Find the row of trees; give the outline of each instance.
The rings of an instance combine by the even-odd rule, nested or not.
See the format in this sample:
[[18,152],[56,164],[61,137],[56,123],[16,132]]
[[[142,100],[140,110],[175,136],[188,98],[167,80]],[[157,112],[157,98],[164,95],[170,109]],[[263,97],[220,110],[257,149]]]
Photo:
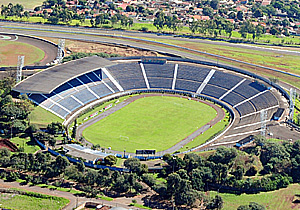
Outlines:
[[23,17],[24,16],[28,18],[29,16],[29,12],[27,11],[24,12],[24,8],[23,5],[19,4],[14,5],[11,3],[10,2],[7,6],[3,5],[1,5],[1,15],[5,17],[6,19],[9,16]]
[[[300,157],[300,141],[293,143],[286,143],[282,144],[278,143],[270,142],[261,137],[256,137],[256,146],[249,148],[247,152],[251,161],[258,157],[263,165],[263,169],[260,169],[252,163],[248,168],[239,160],[246,158],[241,158],[241,154],[234,149],[222,148],[218,148],[214,154],[205,159],[195,154],[186,154],[183,159],[177,157],[175,158],[169,155],[165,155],[164,160],[171,166],[161,171],[160,176],[166,177],[167,184],[157,184],[148,176],[143,177],[145,182],[162,197],[169,199],[175,198],[176,205],[189,204],[200,198],[198,193],[210,189],[218,189],[222,191],[226,189],[238,193],[247,192],[251,193],[265,191],[270,191],[285,187],[292,183],[300,183]],[[249,178],[252,176],[256,176],[257,174],[261,175],[257,178]]]
[[166,27],[174,32],[175,31],[179,30],[182,25],[182,23],[178,18],[176,15],[171,16],[167,16],[162,12],[158,12],[154,21],[153,25],[160,31],[165,27]]
[[226,31],[225,32],[228,36],[230,38],[234,29],[234,25],[229,21],[221,18],[217,18],[215,19],[211,19],[206,21],[200,20],[201,21],[193,20],[193,21],[189,23],[189,29],[193,34],[197,32],[201,34],[208,35],[216,37],[219,35],[221,35],[222,31]]
[[[148,174],[148,169],[146,165],[141,163],[138,159],[132,158],[125,160],[124,166],[130,170],[130,173],[113,172],[107,169],[103,170],[86,169],[82,161],[76,164],[70,164],[66,157],[59,156],[54,159],[47,154],[41,153],[34,154],[16,153],[12,155],[5,149],[0,149],[0,163],[1,167],[10,167],[14,169],[34,172],[46,178],[58,177],[62,177],[73,180],[79,183],[82,190],[86,190],[92,195],[97,194],[102,188],[120,193],[135,192],[141,192],[144,188],[142,182],[146,183],[150,187],[159,194],[162,199],[174,201],[175,205],[179,205],[198,206],[200,201],[208,209],[221,209],[222,205],[222,198],[218,197],[211,199],[207,198],[202,192],[208,190],[217,189],[240,193],[245,192],[253,192],[268,191],[286,187],[291,183],[300,183],[300,140],[293,143],[287,143],[281,144],[268,141],[261,137],[256,137],[255,141],[256,145],[247,149],[246,152],[239,152],[235,149],[222,147],[218,148],[215,153],[206,158],[203,158],[196,154],[186,154],[183,159],[176,156],[164,155],[164,160],[168,163],[169,167],[164,168],[158,175],[166,179],[166,183],[157,182],[152,175]],[[253,162],[258,157],[263,167],[259,169]],[[107,160],[107,165],[111,162],[116,160]],[[241,161],[244,158],[249,164]],[[256,178],[249,178],[256,175]]]
[[6,78],[0,81],[0,128],[6,135],[10,134],[13,135],[17,133],[24,132],[29,128],[28,120],[28,116],[32,110],[32,103],[28,100],[26,95],[20,95],[18,99],[13,99],[11,92],[12,88],[15,84],[15,80],[12,78]]

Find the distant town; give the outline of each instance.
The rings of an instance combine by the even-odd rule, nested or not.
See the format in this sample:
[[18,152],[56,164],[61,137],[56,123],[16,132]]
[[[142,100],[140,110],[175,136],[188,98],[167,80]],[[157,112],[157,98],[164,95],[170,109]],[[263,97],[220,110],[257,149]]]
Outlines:
[[[41,6],[38,6],[31,10],[24,10],[23,5],[15,4],[1,5],[1,14],[5,19],[11,16],[24,17],[28,18],[33,17],[41,17],[51,24],[68,23],[73,20],[78,20],[77,26],[79,26],[88,21],[92,27],[108,27],[109,24],[112,27],[117,24],[129,28],[135,23],[151,23],[156,27],[158,31],[164,31],[164,29],[168,29],[173,32],[180,31],[182,27],[188,27],[190,32],[200,34],[206,36],[216,37],[223,34],[230,38],[233,31],[238,31],[242,38],[247,38],[258,39],[263,34],[270,34],[283,37],[300,34],[299,24],[300,10],[298,1],[264,0],[220,0],[184,1],[176,0],[164,1],[130,0],[117,1],[77,0],[68,1],[58,0],[45,0]],[[142,32],[150,30],[146,26],[141,28]]]

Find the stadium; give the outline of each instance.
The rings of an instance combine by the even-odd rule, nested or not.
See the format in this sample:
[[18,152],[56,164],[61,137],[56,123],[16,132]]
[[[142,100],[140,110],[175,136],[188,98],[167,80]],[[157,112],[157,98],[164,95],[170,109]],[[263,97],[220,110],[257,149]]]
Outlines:
[[[203,144],[187,147],[179,152],[199,151],[213,149],[222,145],[231,147],[240,141],[252,135],[267,133],[278,138],[290,139],[297,134],[290,132],[288,128],[281,126],[278,122],[286,120],[289,114],[289,95],[284,89],[265,78],[238,68],[217,63],[176,57],[132,57],[102,58],[94,56],[71,61],[48,68],[31,76],[17,84],[13,90],[19,93],[27,95],[34,103],[56,115],[64,120],[64,125],[68,127],[73,123],[75,119],[87,110],[107,101],[128,95],[136,94],[179,95],[188,99],[197,99],[208,102],[224,109],[229,113],[229,120],[227,126]],[[167,153],[174,153],[213,126],[208,123],[192,133],[180,141],[175,141],[170,149],[158,150],[157,157]],[[80,125],[78,130],[84,129],[100,120],[100,118],[90,123]],[[111,152],[122,155],[123,151],[112,148]],[[157,149],[153,148],[136,148],[139,149]],[[219,116],[219,121],[225,118]],[[82,131],[76,137],[80,138]],[[131,150],[131,155],[136,155]]]

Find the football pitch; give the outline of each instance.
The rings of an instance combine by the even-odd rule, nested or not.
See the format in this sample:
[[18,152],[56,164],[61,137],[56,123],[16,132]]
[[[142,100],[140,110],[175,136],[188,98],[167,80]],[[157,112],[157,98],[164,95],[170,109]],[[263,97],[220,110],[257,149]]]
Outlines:
[[216,117],[217,114],[215,109],[203,103],[178,97],[160,96],[155,96],[149,97],[140,98],[87,128],[82,132],[85,139],[94,144],[100,144],[100,146],[106,148],[111,147],[112,150],[123,151],[124,149],[128,152],[135,152],[136,149],[155,149],[158,151],[162,151],[171,147]]

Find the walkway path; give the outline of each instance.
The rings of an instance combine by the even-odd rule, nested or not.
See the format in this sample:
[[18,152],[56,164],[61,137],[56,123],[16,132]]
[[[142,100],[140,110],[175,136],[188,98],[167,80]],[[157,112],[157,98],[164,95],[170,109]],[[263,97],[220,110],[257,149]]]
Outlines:
[[[47,188],[42,188],[37,186],[21,185],[19,183],[15,182],[4,182],[1,178],[0,181],[0,188],[17,188],[22,189],[33,192],[50,195],[52,196],[63,197],[71,201],[70,202],[69,204],[62,209],[67,210],[71,210],[87,201],[91,201],[114,207],[117,206],[123,207],[128,209],[128,203],[130,203],[127,198],[122,199],[118,199],[114,201],[107,201],[99,199],[82,197],[78,197],[68,192],[66,192],[55,190],[51,190]],[[140,208],[134,207],[134,209],[138,209]]]

